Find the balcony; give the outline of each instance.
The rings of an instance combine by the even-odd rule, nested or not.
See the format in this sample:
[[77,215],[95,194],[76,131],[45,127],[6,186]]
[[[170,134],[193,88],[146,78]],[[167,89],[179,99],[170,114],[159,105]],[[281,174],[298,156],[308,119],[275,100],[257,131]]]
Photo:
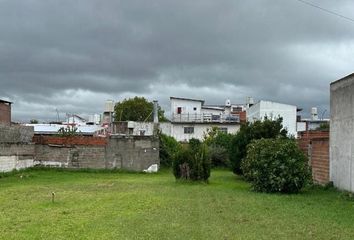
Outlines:
[[172,117],[171,122],[196,123],[239,123],[240,121],[240,117],[238,114],[220,115],[216,115],[207,113],[199,114],[189,113],[185,113],[187,114],[172,114]]

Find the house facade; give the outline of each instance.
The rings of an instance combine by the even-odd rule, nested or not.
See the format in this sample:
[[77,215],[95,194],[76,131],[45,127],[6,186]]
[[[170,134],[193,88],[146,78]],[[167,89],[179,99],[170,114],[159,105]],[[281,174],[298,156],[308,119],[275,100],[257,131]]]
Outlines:
[[285,129],[287,129],[289,135],[297,137],[297,107],[292,105],[268,101],[261,100],[248,108],[247,111],[247,122],[253,122],[259,120],[263,120],[266,118],[274,120],[280,117],[283,118],[283,125]]
[[230,101],[227,99],[225,105],[206,105],[204,100],[174,97],[170,97],[171,111],[171,121],[169,125],[163,124],[160,127],[161,131],[166,134],[173,137],[178,141],[186,142],[193,138],[202,140],[208,131],[215,127],[226,133],[237,133],[240,127],[240,114],[235,114],[233,110],[243,110],[243,105],[232,105]]

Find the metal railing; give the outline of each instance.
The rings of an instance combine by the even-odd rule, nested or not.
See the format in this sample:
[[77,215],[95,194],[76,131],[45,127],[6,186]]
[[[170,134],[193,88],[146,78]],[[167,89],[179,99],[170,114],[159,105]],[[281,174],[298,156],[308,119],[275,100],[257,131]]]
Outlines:
[[206,113],[200,114],[191,113],[188,113],[184,114],[172,114],[172,118],[171,121],[174,122],[186,122],[207,123],[236,123],[240,122],[240,116],[237,114],[226,114],[218,115]]

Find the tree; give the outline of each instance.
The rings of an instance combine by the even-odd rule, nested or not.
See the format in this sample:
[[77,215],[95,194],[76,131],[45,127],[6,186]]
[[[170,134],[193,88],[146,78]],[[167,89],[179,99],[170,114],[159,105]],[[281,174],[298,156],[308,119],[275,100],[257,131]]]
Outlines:
[[[149,102],[148,100],[143,97],[137,97],[136,95],[136,97],[128,99],[124,99],[123,101],[116,103],[115,108],[115,114],[114,116],[116,121],[145,121],[152,122],[153,120],[153,102]],[[158,112],[159,121],[164,122],[162,121],[166,121],[166,119],[164,115],[164,111],[159,107]]]
[[210,172],[211,164],[206,144],[201,142],[197,139],[190,139],[189,144],[179,149],[179,151],[175,154],[172,166],[174,175],[176,179],[188,180],[195,181],[203,181],[207,182],[210,176]]
[[320,126],[315,130],[324,131],[329,131],[330,129],[330,123],[328,122],[323,122],[325,123],[321,123]]
[[250,182],[255,191],[264,192],[298,193],[304,185],[310,181],[311,173],[308,164],[308,159],[300,149],[294,139],[260,139],[258,140],[254,140],[247,148],[247,156],[242,162],[242,169],[246,180]]
[[35,119],[31,119],[30,122],[32,124],[38,124],[39,122],[39,121]]
[[172,163],[172,161],[177,152],[181,151],[181,144],[174,138],[170,136],[168,136],[159,131],[159,143],[160,149],[159,147],[160,164],[161,166],[170,167],[171,167]]
[[230,156],[232,145],[231,147],[232,140],[234,137],[234,135],[220,131],[221,130],[217,127],[212,127],[214,128],[209,129],[205,135],[204,136],[204,142],[209,148],[209,154],[211,159],[212,167],[230,167]]
[[264,121],[256,121],[252,123],[247,123],[242,125],[240,131],[236,134],[232,140],[231,148],[230,159],[232,166],[233,172],[237,174],[242,174],[241,166],[242,160],[246,157],[247,153],[247,145],[253,140],[265,138],[265,139],[272,138],[287,138],[287,130],[283,128],[282,122],[282,118],[275,120],[271,120],[266,118]]

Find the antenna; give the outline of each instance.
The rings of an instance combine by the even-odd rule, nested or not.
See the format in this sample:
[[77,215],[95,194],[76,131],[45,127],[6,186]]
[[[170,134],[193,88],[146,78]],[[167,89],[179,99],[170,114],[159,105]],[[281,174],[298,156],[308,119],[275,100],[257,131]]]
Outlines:
[[57,108],[56,107],[57,118],[57,122],[61,121],[58,119],[60,119],[59,114],[59,112]]

